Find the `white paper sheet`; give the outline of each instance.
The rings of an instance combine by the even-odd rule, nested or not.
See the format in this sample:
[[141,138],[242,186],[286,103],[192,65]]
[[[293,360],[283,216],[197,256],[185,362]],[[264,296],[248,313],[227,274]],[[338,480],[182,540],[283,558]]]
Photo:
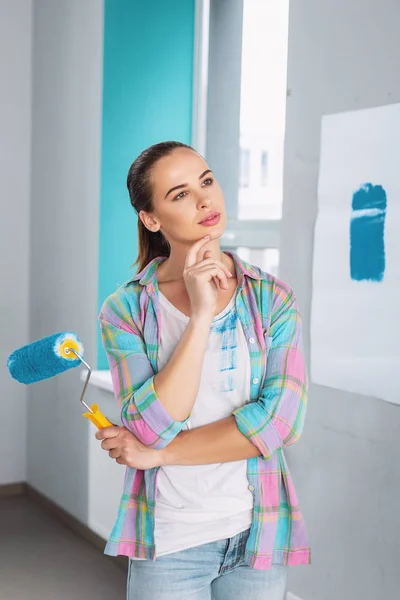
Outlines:
[[[378,108],[327,116],[322,121],[320,172],[318,188],[318,214],[315,231],[313,269],[313,285],[311,327],[311,378],[316,383],[378,398],[400,405],[400,104]],[[386,193],[387,203],[384,220],[385,269],[380,282],[376,277],[357,280],[351,270],[352,256],[364,257],[367,264],[372,261],[375,247],[380,254],[379,244],[375,246],[376,225],[366,230],[367,237],[361,238],[350,234],[351,220],[362,215],[352,211],[353,194],[365,184],[382,187]],[[370,207],[362,213],[368,219],[381,211]]]

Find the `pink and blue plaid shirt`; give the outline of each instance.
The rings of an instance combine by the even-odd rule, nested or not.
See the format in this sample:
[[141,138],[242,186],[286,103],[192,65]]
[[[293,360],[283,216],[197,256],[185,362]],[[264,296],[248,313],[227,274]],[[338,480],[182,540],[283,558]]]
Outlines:
[[[246,548],[246,563],[256,569],[269,569],[272,563],[294,565],[310,563],[310,553],[307,534],[290,473],[282,450],[298,440],[303,430],[307,400],[307,376],[301,346],[301,320],[294,295],[288,286],[274,277],[242,261],[233,253],[238,283],[236,309],[247,340],[251,364],[250,401],[234,412],[238,428],[261,452],[261,457],[248,459],[247,476],[254,498],[253,520]],[[122,286],[104,302],[100,315],[103,344],[108,357],[115,393],[124,425],[143,443],[157,449],[164,448],[186,425],[174,420],[157,397],[154,386],[161,331],[161,322],[157,280],[157,267],[164,259],[160,257],[152,261],[144,270]],[[105,550],[106,554],[149,559],[156,559],[154,535],[158,468],[144,471],[127,467],[122,497],[116,522]]]

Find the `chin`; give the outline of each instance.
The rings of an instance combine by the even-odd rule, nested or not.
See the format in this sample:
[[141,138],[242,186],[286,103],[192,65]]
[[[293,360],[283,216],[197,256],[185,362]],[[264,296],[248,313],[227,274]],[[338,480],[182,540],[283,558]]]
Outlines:
[[204,228],[206,229],[203,234],[202,237],[209,235],[210,237],[210,241],[213,240],[219,239],[223,235],[225,231],[225,226],[224,228],[220,227],[216,227],[214,228]]
[[218,239],[222,237],[225,232],[225,228],[222,229],[222,228],[210,234],[211,235],[211,239]]
[[224,218],[223,222],[219,222],[219,223],[211,227],[206,227],[200,226],[202,231],[201,233],[203,237],[207,235],[210,235],[211,239],[217,239],[219,238],[225,233],[226,229],[226,223]]

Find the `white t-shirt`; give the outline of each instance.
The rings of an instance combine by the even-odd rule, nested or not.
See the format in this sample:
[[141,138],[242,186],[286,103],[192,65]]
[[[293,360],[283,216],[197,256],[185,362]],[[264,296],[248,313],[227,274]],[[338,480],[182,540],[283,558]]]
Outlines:
[[[252,521],[253,497],[246,474],[247,460],[237,462],[199,466],[169,466],[160,468],[157,478],[157,492],[155,516],[155,539],[157,556],[163,555],[234,536],[250,527]],[[248,348],[242,327],[236,313],[235,296],[228,306],[213,319],[203,365],[198,395],[187,428],[195,428],[230,416],[234,410],[250,400],[250,360]],[[159,371],[168,362],[190,319],[177,309],[160,293],[162,329],[158,360]]]

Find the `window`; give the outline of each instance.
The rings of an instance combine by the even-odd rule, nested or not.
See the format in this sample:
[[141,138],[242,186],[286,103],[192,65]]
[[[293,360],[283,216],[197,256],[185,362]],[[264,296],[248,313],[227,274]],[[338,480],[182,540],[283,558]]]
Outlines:
[[238,247],[236,250],[240,257],[247,262],[254,264],[270,274],[277,277],[279,274],[278,267],[279,269],[279,250],[275,248],[258,249],[246,247]]
[[260,182],[262,187],[266,187],[268,183],[268,152],[264,151],[261,154],[261,180]]
[[283,193],[283,163],[286,103],[286,86],[288,27],[288,0],[243,0],[241,72],[240,125],[240,143],[261,159],[257,161],[257,172],[248,191],[239,190],[239,202],[238,219],[280,219]]
[[250,171],[250,150],[241,149],[240,172],[240,187],[249,187]]
[[[198,22],[203,34],[198,36],[197,56],[207,56],[200,65],[197,60],[197,70],[202,81],[196,85],[202,90],[203,106],[202,114],[198,106],[194,126],[194,140],[201,137],[204,141],[203,151],[224,192],[228,217],[227,230],[221,241],[224,248],[238,249],[253,261],[271,272],[278,269],[283,187],[283,168],[286,104],[287,53],[288,41],[289,0],[198,0]],[[199,114],[205,115],[201,121]]]

